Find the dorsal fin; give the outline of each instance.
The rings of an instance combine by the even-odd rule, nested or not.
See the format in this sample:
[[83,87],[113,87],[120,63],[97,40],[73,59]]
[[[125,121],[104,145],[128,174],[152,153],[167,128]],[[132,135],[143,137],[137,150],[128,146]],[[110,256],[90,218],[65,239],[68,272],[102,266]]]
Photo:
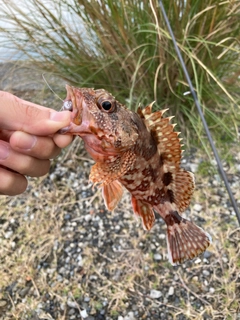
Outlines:
[[152,104],[149,109],[149,106],[142,110],[142,114],[145,120],[145,123],[148,129],[153,133],[158,144],[158,151],[160,156],[160,160],[163,167],[163,173],[167,174],[171,173],[172,181],[166,187],[166,189],[171,190],[174,198],[174,203],[177,205],[179,212],[183,212],[189,205],[194,189],[194,177],[192,173],[186,171],[180,167],[181,156],[182,152],[181,148],[183,145],[179,142],[183,139],[178,138],[179,132],[174,132],[175,124],[171,124],[170,122],[173,117],[163,118],[163,115],[168,109],[161,110],[153,113],[151,113]]
[[176,170],[180,165],[181,155],[182,153],[180,141],[178,137],[179,133],[178,132],[174,132],[174,128],[176,124],[171,124],[170,122],[173,117],[163,118],[163,114],[169,109],[160,110],[152,113],[152,107],[153,103],[146,107],[142,110],[142,114],[145,120],[146,127],[153,133],[158,144],[158,149],[159,153],[164,159],[165,163],[174,163],[176,166]]

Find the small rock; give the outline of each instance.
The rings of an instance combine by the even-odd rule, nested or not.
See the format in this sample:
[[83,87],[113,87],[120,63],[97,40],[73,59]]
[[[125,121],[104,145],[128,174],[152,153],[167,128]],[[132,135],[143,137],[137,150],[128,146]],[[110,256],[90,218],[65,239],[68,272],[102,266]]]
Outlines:
[[1,308],[7,305],[7,301],[5,300],[0,300],[0,306]]
[[88,316],[88,314],[86,310],[85,309],[81,311],[80,310],[80,314],[82,318],[87,318]]
[[135,320],[134,314],[135,313],[131,311],[131,312],[128,313],[124,318],[124,320]]
[[228,263],[228,258],[226,257],[222,257],[222,261],[225,263]]
[[172,285],[169,289],[168,294],[170,296],[172,296],[174,293],[174,288]]
[[71,219],[71,215],[70,214],[66,214],[64,217],[64,220],[68,220]]
[[158,253],[157,254],[153,254],[155,255],[153,256],[154,260],[158,261],[162,260],[162,255]]
[[73,308],[78,309],[78,304],[76,302],[69,300],[68,299],[67,304],[70,308]]
[[195,264],[198,264],[202,262],[203,261],[199,258],[198,257],[195,261]]
[[75,314],[75,310],[73,308],[68,311],[68,315],[69,315],[71,316]]
[[166,238],[165,234],[160,234],[159,237],[161,239],[165,239]]
[[94,215],[88,214],[84,216],[85,221],[88,222],[91,220],[92,220],[93,216]]
[[203,272],[202,272],[204,276],[208,277],[210,274],[211,273],[207,270],[203,270]]
[[205,259],[209,259],[212,255],[213,254],[209,251],[205,251],[203,255]]
[[196,172],[198,168],[198,164],[192,163],[189,164],[190,168],[190,171],[194,173]]
[[4,235],[6,239],[8,239],[12,236],[13,232],[12,229],[11,231],[7,231]]
[[202,205],[196,203],[193,207],[194,210],[198,212],[200,212],[202,209],[203,208]]
[[153,299],[157,299],[161,297],[162,296],[162,292],[157,290],[154,290],[154,289],[150,291],[150,297]]
[[26,287],[22,289],[19,291],[20,298],[21,296],[22,298],[26,296],[30,289],[30,287]]
[[15,249],[16,245],[16,244],[13,240],[11,243],[11,248],[14,249]]
[[215,291],[216,290],[212,287],[210,287],[209,290],[210,293],[214,293]]
[[90,297],[86,296],[84,298],[84,302],[89,302],[90,301]]

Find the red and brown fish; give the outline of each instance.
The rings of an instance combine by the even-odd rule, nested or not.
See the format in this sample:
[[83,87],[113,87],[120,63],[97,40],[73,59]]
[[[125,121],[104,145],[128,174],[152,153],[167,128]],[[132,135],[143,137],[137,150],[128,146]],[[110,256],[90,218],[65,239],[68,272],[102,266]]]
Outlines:
[[169,259],[172,264],[178,264],[195,257],[206,250],[211,241],[210,236],[192,222],[181,217],[181,213],[187,208],[194,190],[194,175],[180,167],[181,155],[182,151],[178,132],[174,132],[174,124],[170,123],[171,118],[163,118],[163,114],[166,110],[152,112],[152,103],[143,109],[138,108],[137,113],[130,111],[109,93],[102,89],[96,90],[88,88],[78,88],[67,86],[67,96],[64,102],[63,109],[72,111],[72,121],[69,127],[62,129],[60,133],[78,135],[83,139],[86,149],[96,163],[91,169],[90,180],[95,184],[100,184],[107,209],[112,210],[116,207],[122,196],[124,187],[131,193],[133,210],[136,215],[141,217],[144,228],[150,231],[155,221],[154,210],[163,218],[167,226],[167,239]]

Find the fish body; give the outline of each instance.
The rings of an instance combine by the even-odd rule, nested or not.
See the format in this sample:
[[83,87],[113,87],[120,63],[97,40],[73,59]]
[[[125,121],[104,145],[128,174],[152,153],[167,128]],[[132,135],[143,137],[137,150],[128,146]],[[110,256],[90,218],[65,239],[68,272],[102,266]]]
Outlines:
[[194,175],[180,167],[182,151],[178,132],[174,132],[174,124],[170,124],[171,118],[164,118],[163,114],[166,110],[152,112],[152,103],[143,109],[138,108],[137,113],[130,111],[109,93],[102,89],[97,90],[86,88],[76,88],[67,86],[67,96],[64,103],[63,109],[72,110],[72,121],[69,127],[62,129],[62,134],[69,134],[78,135],[83,139],[86,149],[95,161],[95,165],[91,168],[90,179],[94,184],[99,184],[102,188],[102,192],[106,207],[111,211],[116,207],[122,196],[124,186],[131,194],[134,213],[142,219],[143,227],[147,230],[151,229],[155,221],[154,210],[163,218],[167,226],[167,240],[169,260],[173,264],[178,264],[195,257],[206,250],[211,241],[211,237],[194,223],[183,218],[181,214],[189,205],[194,189]]

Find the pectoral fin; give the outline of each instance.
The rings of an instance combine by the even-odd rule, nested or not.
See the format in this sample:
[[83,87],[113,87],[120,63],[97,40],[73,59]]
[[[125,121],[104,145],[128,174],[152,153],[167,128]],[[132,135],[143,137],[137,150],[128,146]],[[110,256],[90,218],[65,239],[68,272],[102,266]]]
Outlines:
[[155,220],[155,215],[151,206],[151,205],[140,200],[135,199],[137,198],[132,197],[132,204],[134,212],[136,215],[141,217],[144,229],[149,230],[153,227]]
[[132,166],[136,158],[136,156],[133,151],[129,150],[120,155],[110,157],[103,162],[98,162],[91,168],[90,179],[94,184],[102,183],[103,185],[108,184],[122,177]]
[[117,205],[121,199],[123,194],[123,188],[120,182],[116,180],[108,184],[104,184],[102,188],[102,193],[106,207],[110,211],[114,210]]

